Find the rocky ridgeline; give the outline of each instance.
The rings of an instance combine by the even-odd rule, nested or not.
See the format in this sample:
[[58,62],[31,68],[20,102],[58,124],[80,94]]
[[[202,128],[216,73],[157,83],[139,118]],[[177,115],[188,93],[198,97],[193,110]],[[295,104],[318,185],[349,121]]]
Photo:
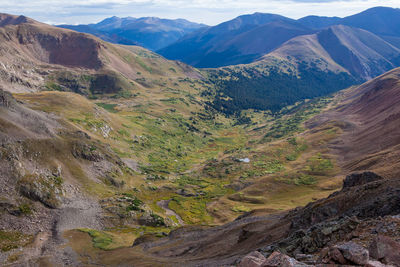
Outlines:
[[277,251],[272,253],[269,257],[265,257],[265,254],[258,251],[254,251],[243,258],[238,265],[238,267],[289,267],[312,266],[324,267],[325,266],[352,266],[379,267],[400,266],[400,243],[388,237],[382,236],[378,236],[373,240],[368,249],[354,242],[347,242],[324,248],[319,255],[313,255],[299,254],[294,258]]
[[[292,231],[287,237],[266,247],[260,249],[249,254],[238,261],[238,267],[259,267],[332,266],[362,266],[367,267],[400,266],[400,216],[397,209],[399,204],[396,200],[399,196],[398,186],[396,182],[391,182],[371,172],[348,175],[344,181],[342,190],[333,194],[326,199],[311,203],[303,209],[295,210],[290,216],[292,220]],[[304,222],[311,218],[313,221],[307,226]],[[318,219],[330,215],[328,220]],[[348,204],[352,205],[351,209],[345,208]],[[331,216],[334,210],[338,216]],[[343,203],[347,200],[351,203]],[[384,182],[393,183],[388,185]]]

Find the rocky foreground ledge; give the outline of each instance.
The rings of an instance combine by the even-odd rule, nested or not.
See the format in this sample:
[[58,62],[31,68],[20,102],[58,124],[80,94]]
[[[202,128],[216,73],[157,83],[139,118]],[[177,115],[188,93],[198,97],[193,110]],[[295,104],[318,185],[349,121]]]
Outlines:
[[[400,266],[400,222],[399,203],[400,193],[396,182],[387,180],[371,172],[365,172],[358,174],[353,174],[346,177],[342,190],[335,193],[322,202],[312,203],[303,209],[300,215],[294,212],[292,228],[299,230],[293,232],[288,237],[273,244],[250,253],[236,262],[238,267],[280,267],[315,266],[358,266],[371,267]],[[336,211],[339,215],[341,210],[347,210],[339,217],[332,217]],[[306,228],[307,221],[311,227]],[[347,208],[353,204],[352,210]],[[324,217],[331,218],[324,221]],[[382,190],[376,190],[382,186]]]

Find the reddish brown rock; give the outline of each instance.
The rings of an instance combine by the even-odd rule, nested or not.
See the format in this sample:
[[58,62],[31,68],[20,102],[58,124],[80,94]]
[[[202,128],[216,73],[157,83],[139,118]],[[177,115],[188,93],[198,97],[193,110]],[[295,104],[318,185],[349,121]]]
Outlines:
[[311,266],[302,263],[286,255],[279,252],[273,252],[275,253],[271,254],[261,267],[302,267]]
[[367,262],[368,263],[363,266],[366,267],[388,267],[388,265],[386,265],[378,261],[370,260]]
[[243,258],[238,266],[239,267],[258,267],[262,266],[266,259],[260,252],[256,251],[254,251],[247,255]]
[[338,248],[334,247],[330,249],[328,253],[329,258],[335,262],[336,263],[345,264],[349,262],[344,258],[344,257]]
[[368,250],[361,246],[353,242],[348,242],[340,245],[336,245],[335,248],[337,248],[341,253],[345,259],[352,263],[360,265],[363,265],[367,263],[369,259],[369,254]]
[[369,250],[370,253],[373,258],[378,260],[386,264],[392,264],[396,266],[400,266],[400,243],[388,237],[384,236],[377,236],[370,245]]

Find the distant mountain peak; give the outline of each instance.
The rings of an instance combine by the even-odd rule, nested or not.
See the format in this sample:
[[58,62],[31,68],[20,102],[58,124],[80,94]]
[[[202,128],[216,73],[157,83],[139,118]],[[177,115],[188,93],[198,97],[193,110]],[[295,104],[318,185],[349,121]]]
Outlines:
[[192,22],[182,19],[166,19],[155,17],[143,17],[139,18],[129,17],[120,17],[114,16],[105,19],[96,24],[80,25],[59,25],[59,27],[92,34],[104,40],[109,42],[127,45],[139,45],[152,50],[158,50],[173,43],[187,34],[206,26],[207,25]]
[[26,17],[22,15],[18,16],[2,13],[0,13],[0,27],[2,27],[8,25],[17,25],[25,23],[32,23],[37,22],[32,19]]

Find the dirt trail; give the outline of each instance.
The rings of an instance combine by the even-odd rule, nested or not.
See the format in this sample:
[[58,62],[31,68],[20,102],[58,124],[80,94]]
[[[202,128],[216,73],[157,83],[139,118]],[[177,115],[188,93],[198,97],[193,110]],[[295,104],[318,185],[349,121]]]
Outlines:
[[182,219],[176,212],[172,210],[168,207],[169,203],[172,200],[160,200],[162,201],[158,201],[157,204],[159,207],[165,210],[167,216],[174,216],[176,217],[178,221],[181,226],[185,225],[184,221]]

